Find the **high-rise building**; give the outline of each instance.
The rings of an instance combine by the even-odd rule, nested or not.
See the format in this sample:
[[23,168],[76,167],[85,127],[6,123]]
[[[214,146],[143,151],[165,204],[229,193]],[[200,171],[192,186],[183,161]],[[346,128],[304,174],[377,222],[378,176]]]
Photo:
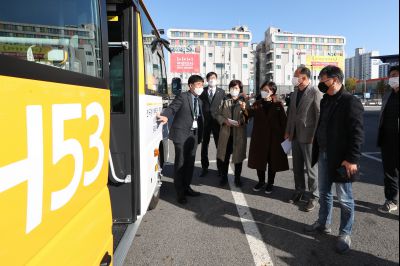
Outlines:
[[345,71],[346,78],[355,78],[359,80],[366,80],[379,78],[379,66],[382,62],[378,59],[374,59],[370,57],[379,56],[379,51],[365,52],[364,48],[357,48],[355,51],[355,56],[346,59],[346,73]]
[[169,82],[176,77],[181,78],[183,83],[186,83],[191,74],[198,74],[205,77],[207,73],[212,71],[218,73],[219,83],[222,88],[226,89],[230,81],[234,79],[241,80],[247,93],[252,82],[252,77],[254,69],[254,55],[251,44],[252,34],[246,26],[236,27],[231,30],[212,30],[180,29],[169,29],[167,33],[171,46],[172,52],[169,56]]
[[388,75],[389,70],[391,66],[390,65],[389,63],[384,63],[379,65],[379,78],[386,78]]
[[307,66],[312,71],[312,81],[316,82],[321,69],[327,65],[337,65],[344,70],[344,60],[345,52],[344,48],[346,41],[343,36],[318,35],[310,34],[304,34],[287,32],[275,27],[269,27],[265,33],[265,40],[257,46],[255,62],[256,78],[256,88],[259,89],[260,84],[268,80],[274,81],[278,86],[279,93],[283,94],[290,92],[293,88],[291,83],[294,73],[298,66],[303,65]]

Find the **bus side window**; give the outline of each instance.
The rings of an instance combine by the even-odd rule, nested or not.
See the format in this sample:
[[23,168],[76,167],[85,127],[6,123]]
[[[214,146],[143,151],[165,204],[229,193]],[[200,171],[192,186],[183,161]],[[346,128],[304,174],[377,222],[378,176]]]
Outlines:
[[111,51],[115,49],[110,49],[110,68],[109,66],[110,74],[110,79],[111,101],[111,111],[114,113],[124,113],[124,68],[123,51],[120,50],[116,53]]
[[[109,63],[110,79],[111,107],[111,113],[125,113],[125,88],[124,65],[124,51],[122,47],[109,47]],[[123,28],[122,15],[116,12],[117,13],[108,13],[109,18],[108,21],[108,32],[109,42],[116,42],[118,43],[123,41]]]

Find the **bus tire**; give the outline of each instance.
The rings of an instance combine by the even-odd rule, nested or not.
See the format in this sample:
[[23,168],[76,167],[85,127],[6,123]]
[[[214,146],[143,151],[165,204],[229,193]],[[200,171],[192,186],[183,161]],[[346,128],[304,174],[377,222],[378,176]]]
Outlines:
[[160,195],[160,191],[158,188],[157,190],[153,195],[148,208],[149,211],[155,209],[157,206],[159,201]]

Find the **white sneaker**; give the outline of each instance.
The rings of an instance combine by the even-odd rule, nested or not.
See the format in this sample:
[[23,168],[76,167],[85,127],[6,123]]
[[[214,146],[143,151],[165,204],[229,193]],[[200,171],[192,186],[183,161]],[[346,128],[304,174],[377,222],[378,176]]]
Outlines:
[[382,206],[378,208],[378,212],[379,211],[383,213],[390,213],[396,211],[398,209],[397,204],[394,203],[394,202],[387,200]]

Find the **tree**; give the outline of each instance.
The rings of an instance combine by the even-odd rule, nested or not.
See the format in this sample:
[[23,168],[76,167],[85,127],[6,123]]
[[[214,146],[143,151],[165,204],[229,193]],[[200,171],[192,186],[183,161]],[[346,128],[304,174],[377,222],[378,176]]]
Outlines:
[[377,84],[377,88],[376,86],[378,94],[382,95],[384,94],[387,87],[387,86],[384,80],[380,80]]
[[357,83],[357,79],[353,78],[347,78],[345,82],[346,86],[346,88],[349,92],[354,93],[356,88]]

